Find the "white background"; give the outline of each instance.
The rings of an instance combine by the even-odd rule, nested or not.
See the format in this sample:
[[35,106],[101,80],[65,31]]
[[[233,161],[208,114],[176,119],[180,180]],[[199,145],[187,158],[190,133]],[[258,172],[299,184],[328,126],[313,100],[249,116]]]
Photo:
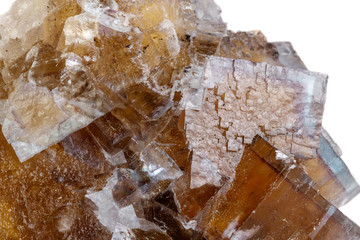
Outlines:
[[[329,74],[329,79],[327,93],[327,101],[324,116],[323,125],[343,150],[343,158],[357,180],[360,181],[360,160],[359,153],[360,147],[358,138],[360,137],[360,68],[359,64],[360,50],[360,0],[303,0],[299,1],[281,0],[215,0],[223,10],[222,17],[228,24],[228,28],[234,31],[261,30],[267,37],[269,41],[291,41],[296,51],[310,70]],[[360,195],[341,210],[360,226]],[[5,12],[14,0],[0,0],[0,14]]]

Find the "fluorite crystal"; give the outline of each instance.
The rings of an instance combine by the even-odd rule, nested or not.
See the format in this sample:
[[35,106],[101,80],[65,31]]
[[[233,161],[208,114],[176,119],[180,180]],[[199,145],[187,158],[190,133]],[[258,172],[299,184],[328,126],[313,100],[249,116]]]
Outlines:
[[337,209],[359,193],[360,188],[341,159],[341,151],[321,125],[326,93],[327,75],[308,71],[289,42],[269,43],[261,32],[229,32],[220,16],[220,8],[211,0],[17,0],[10,11],[0,19],[0,120],[2,130],[0,136],[0,239],[157,239],[161,240],[272,239],[360,239],[360,228]]

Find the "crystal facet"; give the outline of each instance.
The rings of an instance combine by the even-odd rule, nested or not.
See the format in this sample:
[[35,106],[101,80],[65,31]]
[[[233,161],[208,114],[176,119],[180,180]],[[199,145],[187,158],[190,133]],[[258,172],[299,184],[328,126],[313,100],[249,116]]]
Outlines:
[[360,239],[360,228],[337,209],[358,195],[360,188],[341,158],[341,150],[321,125],[326,95],[327,75],[308,71],[290,42],[269,43],[261,32],[230,32],[220,17],[221,9],[211,0],[153,0],[17,0],[9,12],[0,18],[0,209],[0,239],[24,239],[184,240],[293,239]]

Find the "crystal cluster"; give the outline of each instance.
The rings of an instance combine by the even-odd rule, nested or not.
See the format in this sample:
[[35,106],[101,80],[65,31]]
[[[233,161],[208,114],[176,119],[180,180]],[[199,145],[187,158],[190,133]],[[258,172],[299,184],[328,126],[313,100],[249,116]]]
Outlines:
[[360,239],[360,228],[337,209],[359,193],[360,188],[341,159],[341,151],[321,125],[326,93],[327,76],[307,70],[289,42],[269,43],[261,32],[230,32],[221,18],[218,6],[210,0],[16,0],[9,13],[1,17],[0,24],[0,186],[0,239],[107,239],[111,240],[154,239],[164,240],[317,239]]

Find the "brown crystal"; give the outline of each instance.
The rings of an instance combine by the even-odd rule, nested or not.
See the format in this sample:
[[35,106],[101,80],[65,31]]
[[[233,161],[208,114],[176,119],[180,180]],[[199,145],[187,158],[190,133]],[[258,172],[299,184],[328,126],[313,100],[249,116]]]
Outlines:
[[[0,210],[1,222],[1,231],[5,239],[35,238],[39,239],[60,238],[64,239],[71,235],[80,239],[86,239],[86,236],[96,236],[100,239],[105,239],[109,234],[99,222],[93,214],[92,205],[85,200],[86,188],[101,188],[111,168],[105,161],[103,169],[96,169],[83,162],[77,160],[67,154],[60,143],[39,154],[35,157],[23,164],[19,163],[11,146],[7,144],[3,136],[1,134],[1,154],[2,158],[1,162],[4,166],[0,175],[0,201],[2,205]],[[84,230],[84,234],[80,233]]]
[[[289,165],[277,158],[278,151],[258,136],[252,145],[246,147],[242,158],[237,168],[235,179],[221,190],[209,207],[203,217],[203,228],[208,239],[229,239],[239,237],[247,237],[251,239],[270,237],[281,239],[305,239],[309,238],[322,240],[324,236],[334,236],[329,226],[336,228],[341,239],[352,239],[360,234],[360,229],[354,223],[348,222],[343,226],[344,216],[312,188],[312,182],[301,169],[294,165]],[[299,179],[303,180],[299,185]]]
[[355,197],[360,188],[341,159],[340,150],[321,126],[325,99],[327,75],[308,71],[289,42],[269,43],[261,32],[229,32],[220,16],[221,11],[212,0],[156,0],[152,1],[106,0],[18,0],[0,22],[0,121],[2,130],[0,136],[0,239],[10,239],[190,239],[357,239],[360,235],[360,228],[336,209]]

